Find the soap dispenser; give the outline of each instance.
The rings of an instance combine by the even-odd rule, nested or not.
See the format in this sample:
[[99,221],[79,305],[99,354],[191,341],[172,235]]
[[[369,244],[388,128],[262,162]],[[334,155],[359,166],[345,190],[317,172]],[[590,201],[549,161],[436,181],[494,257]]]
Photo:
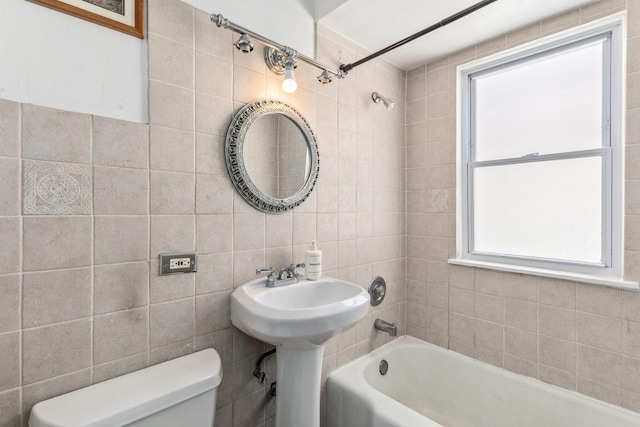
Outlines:
[[311,245],[309,249],[305,254],[305,273],[307,280],[316,280],[320,278],[322,273],[322,253],[317,247],[317,241],[313,240]]

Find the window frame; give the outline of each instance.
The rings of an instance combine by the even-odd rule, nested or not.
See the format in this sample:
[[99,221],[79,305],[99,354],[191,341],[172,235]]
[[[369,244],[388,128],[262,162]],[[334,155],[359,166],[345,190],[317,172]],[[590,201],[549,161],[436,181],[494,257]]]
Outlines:
[[[624,14],[617,14],[600,20],[533,41],[517,47],[457,67],[457,149],[456,258],[448,261],[455,264],[574,280],[623,288],[638,289],[638,283],[623,280],[624,268],[624,155],[625,55],[626,47]],[[610,84],[603,87],[603,120],[607,120],[608,128],[603,125],[603,146],[599,148],[506,159],[476,161],[473,154],[473,120],[472,77],[492,72],[543,55],[552,55],[605,36],[603,80]],[[603,202],[602,218],[604,235],[602,241],[603,263],[596,264],[499,254],[473,252],[473,169],[480,167],[565,159],[599,155],[604,163],[602,168]]]

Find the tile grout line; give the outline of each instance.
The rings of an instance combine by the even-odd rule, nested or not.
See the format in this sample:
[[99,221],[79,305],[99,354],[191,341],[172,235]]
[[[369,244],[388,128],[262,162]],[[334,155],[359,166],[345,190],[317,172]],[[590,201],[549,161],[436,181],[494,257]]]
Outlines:
[[20,218],[20,238],[19,242],[20,246],[19,257],[20,274],[19,281],[19,292],[18,325],[20,333],[19,358],[20,358],[19,369],[19,397],[20,419],[22,425],[25,422],[24,417],[24,347],[23,321],[24,283],[24,232],[23,197],[23,159],[22,161],[23,153],[23,103],[18,103],[18,135],[19,177],[18,205]]

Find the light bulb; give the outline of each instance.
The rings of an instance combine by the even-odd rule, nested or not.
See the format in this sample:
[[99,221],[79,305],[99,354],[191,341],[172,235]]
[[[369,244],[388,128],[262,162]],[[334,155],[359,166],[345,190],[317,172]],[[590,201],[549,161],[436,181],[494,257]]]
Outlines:
[[288,64],[285,68],[285,77],[282,83],[282,88],[285,92],[290,93],[295,92],[297,88],[297,84],[294,78],[293,64]]
[[291,93],[295,92],[297,88],[297,84],[295,80],[293,79],[284,79],[282,83],[282,88],[285,92],[290,93]]

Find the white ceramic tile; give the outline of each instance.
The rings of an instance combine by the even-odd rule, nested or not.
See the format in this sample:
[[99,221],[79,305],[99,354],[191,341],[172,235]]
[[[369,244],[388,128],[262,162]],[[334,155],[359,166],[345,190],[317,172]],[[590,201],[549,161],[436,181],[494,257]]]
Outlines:
[[92,272],[90,267],[75,269],[64,269],[42,272],[25,273],[23,280],[23,300],[22,321],[23,328],[38,326],[87,317],[92,314],[91,294],[92,288]]
[[23,265],[24,271],[30,271],[88,266],[92,263],[91,247],[92,239],[92,217],[76,216],[63,217],[53,216],[30,216],[24,218],[24,252]]
[[149,262],[137,262],[135,263],[130,263],[103,265],[94,267],[94,290],[93,294],[94,302],[94,314],[101,314],[139,307],[148,304],[149,300]]
[[144,215],[148,214],[149,206],[148,196],[149,194],[149,172],[144,170],[134,169],[94,166],[94,214],[101,215]]
[[22,128],[23,158],[49,161],[68,162],[88,164],[90,160],[90,139],[91,119],[89,115],[82,114],[25,104],[23,108]]
[[102,363],[135,354],[147,350],[148,334],[148,307],[144,307],[135,309],[94,317],[94,340],[93,360],[94,364]]
[[103,117],[93,116],[93,154],[94,164],[98,165],[122,167],[139,168],[143,169],[148,168],[149,160],[149,126],[146,124],[137,123]]
[[91,319],[83,319],[71,322],[58,324],[25,330],[23,334],[23,384],[28,384],[80,370],[91,366]]
[[10,157],[18,157],[20,144],[19,137],[20,113],[20,104],[8,100],[0,99],[0,155]]
[[149,231],[149,218],[146,216],[94,216],[94,260],[95,264],[103,264],[110,263],[139,261],[148,259]]
[[0,158],[0,180],[3,184],[0,190],[0,215],[14,216],[19,215],[20,211],[20,161],[16,159]]

